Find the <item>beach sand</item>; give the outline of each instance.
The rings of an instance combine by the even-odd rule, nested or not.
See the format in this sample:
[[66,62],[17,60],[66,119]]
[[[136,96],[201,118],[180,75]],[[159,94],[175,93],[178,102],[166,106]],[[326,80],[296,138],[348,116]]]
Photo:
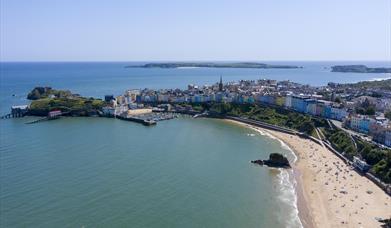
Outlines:
[[265,129],[234,121],[230,121],[253,129],[259,131],[266,132],[286,143],[295,153],[298,159],[293,166],[294,171],[298,184],[297,190],[299,215],[304,227],[380,227],[381,224],[374,217],[387,218],[391,218],[391,197],[389,196],[376,185],[365,177],[360,175],[349,167],[339,158],[326,148],[308,139],[276,131]]

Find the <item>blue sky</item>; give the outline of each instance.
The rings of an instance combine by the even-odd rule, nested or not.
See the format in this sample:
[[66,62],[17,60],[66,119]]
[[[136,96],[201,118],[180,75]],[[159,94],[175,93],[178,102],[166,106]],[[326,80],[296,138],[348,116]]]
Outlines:
[[164,0],[142,0],[138,1],[112,0],[101,1],[97,0],[1,0],[0,13],[0,61],[116,61],[213,60],[355,60],[391,60],[391,0],[243,0],[239,1],[203,0],[183,1]]

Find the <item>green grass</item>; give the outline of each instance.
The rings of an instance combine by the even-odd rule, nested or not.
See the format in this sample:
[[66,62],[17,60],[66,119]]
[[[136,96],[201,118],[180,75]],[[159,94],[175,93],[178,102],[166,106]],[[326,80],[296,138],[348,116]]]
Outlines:
[[89,112],[95,112],[102,109],[103,106],[105,106],[105,102],[99,99],[78,97],[76,98],[45,98],[32,101],[30,105],[30,114],[35,115],[39,115],[43,116],[49,114],[47,113],[53,110],[60,110],[64,112],[71,112],[71,114],[80,115],[88,115]]
[[362,158],[364,158],[369,165],[373,165],[370,171],[372,173],[386,183],[391,183],[391,150],[389,149],[380,148],[375,145],[372,144],[361,140],[357,140],[358,153],[360,154]]

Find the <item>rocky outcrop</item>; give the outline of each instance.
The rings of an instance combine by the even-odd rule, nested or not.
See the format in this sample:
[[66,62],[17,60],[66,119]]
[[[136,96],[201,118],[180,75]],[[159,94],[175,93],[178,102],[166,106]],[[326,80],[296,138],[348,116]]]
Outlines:
[[391,228],[391,217],[388,219],[383,219],[378,221],[383,224],[381,226],[381,227],[386,228]]
[[291,167],[289,163],[288,159],[281,154],[277,153],[273,153],[269,155],[269,159],[267,160],[254,160],[250,162],[256,164],[261,165],[265,165],[270,167],[285,168],[289,168]]
[[37,100],[43,97],[43,96],[47,97],[47,93],[48,95],[52,89],[51,87],[36,87],[27,95],[27,99],[32,100]]
[[53,97],[60,98],[67,98],[80,97],[76,94],[72,94],[70,91],[66,90],[55,90],[50,87],[36,87],[27,95],[27,99],[32,100],[36,100],[50,97],[55,98]]

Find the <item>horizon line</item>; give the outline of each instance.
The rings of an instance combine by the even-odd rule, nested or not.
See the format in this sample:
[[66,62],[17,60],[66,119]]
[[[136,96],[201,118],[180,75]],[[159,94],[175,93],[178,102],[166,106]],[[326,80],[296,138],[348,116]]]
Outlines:
[[4,60],[6,61],[0,60],[0,63],[97,63],[101,62],[102,63],[129,62],[388,62],[388,60],[391,64],[391,59],[366,60],[360,59],[362,60]]

